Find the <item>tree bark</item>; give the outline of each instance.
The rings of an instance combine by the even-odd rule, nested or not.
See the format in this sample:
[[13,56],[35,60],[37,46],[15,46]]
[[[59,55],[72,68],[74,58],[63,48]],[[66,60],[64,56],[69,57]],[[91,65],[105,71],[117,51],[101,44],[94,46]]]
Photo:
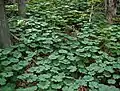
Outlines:
[[10,34],[8,24],[5,13],[5,7],[4,0],[0,0],[0,47],[2,48],[9,47],[11,45]]
[[19,14],[21,17],[25,17],[26,9],[26,3],[25,5],[26,0],[18,0],[18,10]]
[[[108,0],[106,1],[105,2],[105,6],[107,10],[106,12],[107,14],[107,18],[109,23],[112,24],[113,22],[112,18],[115,16],[116,16],[117,8],[117,0]],[[107,6],[106,4],[107,2]]]
[[107,4],[108,0],[104,0],[105,9],[105,13],[107,16],[107,10],[108,4],[107,6],[108,2]]

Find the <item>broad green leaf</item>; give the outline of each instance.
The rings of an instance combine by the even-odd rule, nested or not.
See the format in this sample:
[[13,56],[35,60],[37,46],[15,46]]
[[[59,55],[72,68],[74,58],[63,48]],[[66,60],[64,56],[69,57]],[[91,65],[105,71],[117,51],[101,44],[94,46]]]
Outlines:
[[109,79],[108,82],[110,84],[115,84],[117,82],[113,79]]
[[60,56],[56,55],[53,54],[48,57],[50,59],[56,59]]
[[70,70],[70,72],[75,72],[77,70],[76,66],[69,66],[71,67],[66,68]]
[[20,58],[22,56],[21,52],[17,51],[14,51],[13,53],[13,57],[18,58]]
[[6,83],[6,79],[4,78],[0,78],[0,85],[5,85]]
[[13,76],[13,72],[7,72],[6,73],[2,73],[0,74],[4,77],[9,77]]
[[13,48],[7,48],[5,49],[1,52],[5,55],[10,54],[8,53],[12,52]]
[[50,82],[48,81],[42,81],[37,84],[38,88],[39,88],[44,90],[49,88],[50,84]]
[[12,61],[4,61],[0,63],[2,64],[1,65],[7,66],[12,63],[10,62]]
[[120,75],[114,74],[113,75],[114,80],[115,79],[119,79],[120,77]]
[[93,81],[95,79],[91,76],[87,75],[82,78],[86,81]]
[[33,87],[21,88],[20,88],[15,91],[36,91],[37,90],[37,86],[31,86]]
[[59,84],[53,84],[50,86],[54,89],[60,89],[62,87],[61,84],[57,83]]
[[39,81],[45,81],[51,77],[51,74],[42,74],[38,76]]
[[60,51],[59,49],[59,53],[62,53],[67,54],[69,52],[66,50],[61,49]]
[[56,75],[57,76],[53,76],[51,80],[51,81],[56,82],[62,82],[63,80],[64,79],[60,76]]

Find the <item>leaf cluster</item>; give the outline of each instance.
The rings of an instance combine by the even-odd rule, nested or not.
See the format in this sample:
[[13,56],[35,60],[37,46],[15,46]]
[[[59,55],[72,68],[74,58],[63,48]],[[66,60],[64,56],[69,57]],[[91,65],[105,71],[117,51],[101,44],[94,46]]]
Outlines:
[[99,27],[99,25],[94,23],[89,23],[89,12],[84,10],[89,9],[89,6],[87,0],[35,0],[31,1],[27,8],[27,15],[26,13],[27,19],[21,19],[16,16],[8,20],[12,21],[10,24],[11,32],[18,36],[20,40],[19,44],[15,43],[15,45],[5,49],[0,49],[0,90],[5,91],[76,91],[80,88],[84,88],[90,91],[119,91],[120,79],[120,50],[120,26],[118,25],[107,26],[103,28]]

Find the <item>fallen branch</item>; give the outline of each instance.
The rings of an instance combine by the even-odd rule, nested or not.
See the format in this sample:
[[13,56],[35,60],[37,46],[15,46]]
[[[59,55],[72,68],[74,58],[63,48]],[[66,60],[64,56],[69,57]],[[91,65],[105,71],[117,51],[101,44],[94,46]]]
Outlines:
[[10,33],[12,37],[13,35],[14,39],[18,40],[19,42],[20,40],[20,39],[12,33]]

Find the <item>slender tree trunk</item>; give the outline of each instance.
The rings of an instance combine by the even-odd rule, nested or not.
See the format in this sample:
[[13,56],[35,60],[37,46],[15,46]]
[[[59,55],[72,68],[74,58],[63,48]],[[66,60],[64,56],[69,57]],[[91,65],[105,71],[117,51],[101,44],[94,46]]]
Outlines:
[[10,34],[8,26],[8,24],[5,13],[5,7],[4,0],[0,0],[0,47],[5,47],[3,48],[8,47],[11,45]]
[[107,16],[107,11],[108,5],[107,7],[108,2],[107,4],[108,0],[104,0],[105,8],[105,13]]
[[26,9],[26,3],[25,5],[26,0],[18,0],[18,11],[20,16],[25,17]]
[[[115,15],[116,17],[117,7],[117,0],[106,0],[108,1],[105,0],[105,8],[108,10],[106,10],[108,22],[111,24],[113,23],[113,20],[112,20]],[[107,5],[106,6],[106,4],[107,4]]]

